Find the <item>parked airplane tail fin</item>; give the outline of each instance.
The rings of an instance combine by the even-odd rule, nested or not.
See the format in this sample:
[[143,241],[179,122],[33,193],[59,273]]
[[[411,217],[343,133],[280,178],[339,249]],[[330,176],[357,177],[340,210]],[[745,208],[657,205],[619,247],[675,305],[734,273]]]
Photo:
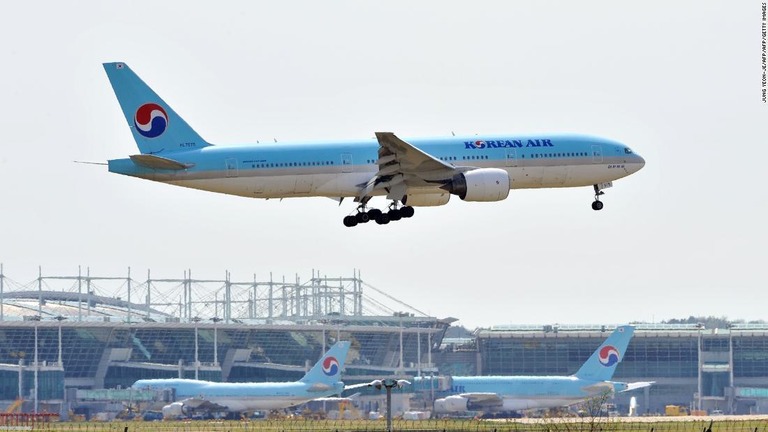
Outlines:
[[211,145],[204,140],[165,102],[124,63],[116,62],[103,64],[105,70],[139,149],[142,154],[161,154],[198,149]]
[[617,327],[614,331],[600,346],[590,357],[575,374],[577,378],[599,381],[606,381],[611,379],[618,364],[622,359],[634,332],[634,326],[625,325]]
[[332,346],[323,356],[304,376],[300,381],[306,383],[327,385],[331,386],[336,383],[341,381],[341,373],[345,363],[350,346],[350,341],[339,341]]

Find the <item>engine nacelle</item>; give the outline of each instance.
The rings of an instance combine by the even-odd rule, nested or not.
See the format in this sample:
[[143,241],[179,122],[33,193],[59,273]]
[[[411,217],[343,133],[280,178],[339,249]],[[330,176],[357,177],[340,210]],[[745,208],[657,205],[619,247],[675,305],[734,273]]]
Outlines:
[[447,191],[443,193],[415,194],[409,194],[404,197],[403,202],[406,205],[416,207],[439,206],[449,203],[450,195]]
[[189,412],[189,408],[181,402],[174,402],[168,405],[167,405],[162,408],[162,414],[164,419],[177,419],[182,418],[188,416]]
[[464,412],[468,410],[468,399],[461,396],[456,395],[452,395],[444,398],[434,400],[434,409],[436,413],[441,413]]
[[484,201],[484,202],[505,200],[508,197],[510,189],[510,180],[509,175],[505,170],[497,168],[482,168],[459,174],[454,177],[448,185],[442,187],[451,193],[457,195],[464,201]]

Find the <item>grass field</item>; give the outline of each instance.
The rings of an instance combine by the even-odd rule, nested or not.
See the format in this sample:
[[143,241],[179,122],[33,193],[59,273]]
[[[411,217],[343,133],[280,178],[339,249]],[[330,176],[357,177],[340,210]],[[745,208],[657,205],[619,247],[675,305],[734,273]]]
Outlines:
[[[393,431],[425,431],[530,432],[742,432],[768,432],[768,418],[762,417],[737,418],[733,417],[712,419],[701,417],[680,418],[649,418],[597,419],[593,421],[585,419],[535,419],[486,421],[482,420],[427,420],[413,421],[393,420]],[[0,430],[33,430],[57,432],[180,432],[267,432],[312,431],[325,432],[386,431],[385,421],[335,420],[291,420],[225,421],[102,422],[83,422],[39,423],[31,426],[17,425],[0,426]]]

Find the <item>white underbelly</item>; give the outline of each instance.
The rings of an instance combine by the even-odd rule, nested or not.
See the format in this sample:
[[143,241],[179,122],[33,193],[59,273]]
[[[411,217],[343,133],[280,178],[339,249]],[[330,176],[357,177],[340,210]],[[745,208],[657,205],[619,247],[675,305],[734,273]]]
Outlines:
[[519,411],[533,409],[540,409],[562,407],[571,405],[579,401],[578,399],[570,398],[530,398],[528,399],[504,399],[502,407],[503,410],[515,411]]
[[286,408],[303,403],[307,400],[303,398],[284,396],[286,397],[264,397],[260,398],[252,397],[222,397],[212,398],[211,401],[219,405],[227,407],[231,411],[236,412],[281,409]]

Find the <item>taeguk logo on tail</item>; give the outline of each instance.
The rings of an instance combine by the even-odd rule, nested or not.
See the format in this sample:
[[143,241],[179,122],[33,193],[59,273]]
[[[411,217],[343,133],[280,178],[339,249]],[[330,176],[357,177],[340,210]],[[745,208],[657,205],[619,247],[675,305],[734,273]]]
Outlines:
[[159,136],[168,128],[168,116],[165,110],[157,104],[153,103],[145,103],[138,108],[135,114],[134,120],[134,124],[139,134],[147,138],[154,138]]
[[337,359],[333,356],[329,356],[323,361],[322,368],[324,374],[328,376],[332,376],[336,375],[339,371],[339,363]]
[[618,350],[614,347],[610,345],[607,345],[600,349],[598,356],[599,362],[604,366],[609,367],[614,365],[618,363],[620,354]]

